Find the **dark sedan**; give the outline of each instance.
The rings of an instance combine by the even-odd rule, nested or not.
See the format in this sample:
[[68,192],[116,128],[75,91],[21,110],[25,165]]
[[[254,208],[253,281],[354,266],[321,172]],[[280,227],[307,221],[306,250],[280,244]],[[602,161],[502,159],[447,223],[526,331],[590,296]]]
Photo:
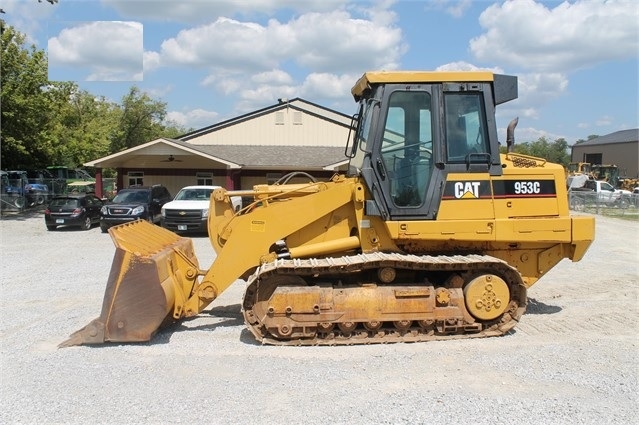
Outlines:
[[59,226],[78,226],[82,230],[89,230],[93,224],[99,223],[100,219],[100,211],[105,202],[93,194],[85,194],[55,196],[50,202],[47,208],[44,212],[46,226],[48,230],[54,230]]

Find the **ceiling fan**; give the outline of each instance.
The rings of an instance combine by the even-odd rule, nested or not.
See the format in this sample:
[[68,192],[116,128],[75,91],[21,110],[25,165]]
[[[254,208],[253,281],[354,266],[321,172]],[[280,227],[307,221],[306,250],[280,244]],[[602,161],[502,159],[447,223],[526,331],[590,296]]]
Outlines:
[[182,160],[176,159],[171,153],[167,159],[159,161],[162,162],[182,162]]

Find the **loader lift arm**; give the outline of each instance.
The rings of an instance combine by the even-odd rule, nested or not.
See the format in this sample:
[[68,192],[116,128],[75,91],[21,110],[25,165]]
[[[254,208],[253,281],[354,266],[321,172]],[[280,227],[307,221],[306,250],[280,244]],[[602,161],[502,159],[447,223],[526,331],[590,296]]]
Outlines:
[[[353,202],[352,184],[329,185],[313,182],[305,185],[288,186],[284,191],[277,187],[260,191],[257,202],[245,208],[251,214],[234,213],[229,198],[236,193],[220,189],[211,198],[211,209],[218,212],[210,216],[209,229],[212,243],[218,254],[208,271],[200,270],[191,239],[179,236],[167,230],[141,220],[110,228],[109,232],[117,247],[107,285],[101,315],[62,343],[59,347],[110,342],[137,342],[150,340],[160,327],[176,320],[197,315],[239,278],[248,276],[262,263],[275,260],[278,254],[273,251],[273,241],[280,240],[314,222],[321,221],[331,222],[329,217],[341,206]],[[319,242],[305,248],[305,252],[312,250],[318,255],[360,246],[357,238],[346,233],[341,241]]]

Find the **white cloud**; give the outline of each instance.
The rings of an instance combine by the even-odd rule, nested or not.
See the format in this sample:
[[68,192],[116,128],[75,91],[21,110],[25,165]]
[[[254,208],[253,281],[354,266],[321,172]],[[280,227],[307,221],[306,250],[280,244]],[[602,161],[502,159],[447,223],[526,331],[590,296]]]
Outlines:
[[149,51],[145,51],[143,54],[143,67],[144,71],[148,72],[152,71],[160,66],[160,56],[157,52]]
[[197,108],[183,112],[177,111],[169,111],[166,116],[165,121],[169,123],[174,123],[186,128],[200,128],[211,125],[215,123],[219,115],[217,112],[204,110],[204,109]]
[[[393,25],[397,18],[393,12],[384,9],[394,2],[388,1],[373,4],[371,8],[354,7],[351,11],[335,10],[325,13],[312,12],[296,16],[286,23],[272,19],[263,25],[256,22],[243,22],[228,18],[218,18],[214,22],[180,31],[175,37],[165,40],[158,52],[145,52],[145,60],[149,70],[154,66],[200,68],[209,73],[200,81],[203,86],[214,87],[220,94],[240,96],[236,112],[240,113],[270,104],[283,97],[303,97],[319,101],[329,99],[335,102],[347,101],[350,107],[350,88],[364,69],[398,69],[401,57],[406,50],[401,29]],[[366,19],[356,17],[350,12],[370,18]],[[293,71],[285,72],[284,67]]]
[[132,73],[128,70],[117,70],[112,67],[106,68],[99,66],[92,66],[92,72],[85,77],[85,81],[143,81],[143,72],[134,72]]
[[257,84],[280,85],[288,85],[293,83],[293,79],[287,72],[280,70],[275,69],[273,70],[257,74],[251,77],[251,81]]
[[239,1],[235,0],[184,0],[180,1],[168,0],[149,0],[145,1],[117,0],[102,0],[103,4],[114,9],[128,19],[148,19],[160,21],[169,21],[189,23],[215,22],[219,17],[246,16],[253,16],[257,14],[270,15],[281,9],[288,9],[301,13],[312,11],[330,11],[341,7],[346,4],[348,0],[246,0]]
[[537,71],[566,72],[595,65],[606,61],[636,58],[639,47],[639,28],[637,24],[639,17],[639,9],[636,2],[625,0],[585,0],[561,3],[550,9],[544,4],[531,0],[512,0],[501,3],[496,3],[487,8],[479,18],[481,26],[485,29],[484,34],[470,40],[470,48],[474,56],[482,62],[508,64],[524,69]]
[[532,73],[530,74],[521,74],[518,76],[519,84],[519,97],[525,99],[526,104],[530,106],[540,106],[559,97],[565,93],[568,86],[568,80],[565,75],[558,73]]
[[448,14],[456,18],[461,18],[472,5],[472,0],[430,0],[425,3],[425,11],[433,10],[437,11],[442,10]]
[[161,66],[192,66],[210,69],[212,74],[241,72],[246,73],[260,73],[276,68],[286,62],[318,72],[330,70],[340,72],[367,69],[396,69],[401,56],[406,50],[400,29],[391,25],[381,26],[369,20],[353,18],[348,12],[339,10],[328,13],[311,13],[300,16],[286,23],[271,19],[265,26],[252,22],[242,22],[227,18],[220,18],[212,23],[181,31],[173,38],[164,41],[159,52]]
[[[520,127],[518,126],[515,131],[515,145],[520,144],[528,142],[533,142],[543,137],[552,142],[556,140],[562,138],[569,140],[565,135],[557,134],[549,132],[532,127]],[[502,143],[505,144],[506,136],[506,128],[498,129],[499,138]]]
[[[510,119],[517,116],[529,123],[542,119],[544,109],[548,103],[561,97],[566,92],[568,85],[568,81],[565,75],[556,73],[538,74],[533,73],[518,75],[518,99],[501,105],[497,109],[497,118]],[[534,136],[533,132],[528,129],[526,134],[530,137]],[[537,137],[526,140],[537,140]],[[545,134],[549,138],[553,135]],[[556,138],[565,136],[557,136],[551,140]]]
[[327,73],[312,73],[307,76],[301,87],[301,92],[303,97],[313,99],[330,99],[337,100],[346,98],[352,105],[354,101],[350,93],[350,91],[355,82],[361,77],[361,74],[346,74],[338,75]]
[[350,93],[350,89],[362,74],[345,74],[339,75],[327,73],[311,73],[299,84],[288,83],[284,81],[280,84],[264,81],[265,82],[239,91],[239,100],[236,113],[245,113],[275,103],[277,99],[282,98],[292,99],[297,97],[309,100],[339,111],[348,111],[355,108],[355,103]]
[[213,86],[224,95],[228,95],[240,91],[243,86],[246,86],[246,81],[239,77],[235,77],[220,75],[209,75],[200,83],[204,86]]
[[145,92],[151,97],[155,99],[162,98],[169,94],[170,93],[174,90],[174,88],[173,84],[164,84],[160,87],[150,88],[145,88]]
[[2,15],[2,19],[6,19],[8,23],[18,29],[21,33],[25,34],[29,43],[36,44],[36,38],[35,33],[43,29],[42,23],[47,21],[57,10],[59,6],[58,4],[52,5],[48,3],[44,4],[40,4],[36,1],[12,0],[3,0],[0,6],[6,15]]
[[454,17],[459,18],[463,16],[466,11],[471,7],[471,0],[463,0],[462,1],[448,2],[450,3],[446,8],[447,13]]
[[602,126],[608,126],[613,124],[614,120],[612,117],[608,116],[602,116],[595,121],[595,125],[599,127]]
[[143,29],[142,24],[135,22],[105,21],[82,23],[64,29],[55,37],[48,39],[48,50],[49,68],[65,67],[86,68],[88,75],[86,79],[92,81],[102,80],[107,81],[138,81],[142,80],[143,62]]
[[398,69],[400,57],[408,50],[402,39],[402,31],[390,21],[388,12],[383,20],[384,24],[371,20],[353,18],[348,12],[339,10],[329,13],[312,13],[306,14],[284,25],[287,38],[296,42],[291,47],[288,58],[303,66],[318,72],[324,71],[351,72],[363,69]]
[[162,65],[191,66],[218,69],[228,69],[236,71],[250,69],[267,69],[274,68],[277,64],[277,58],[281,54],[276,42],[266,34],[268,29],[258,24],[242,22],[226,18],[221,18],[210,24],[180,31],[176,37],[166,40],[162,43],[160,55]]
[[440,66],[436,68],[436,71],[490,71],[496,73],[502,73],[504,72],[501,68],[497,67],[490,68],[484,67],[479,67],[473,64],[468,63],[463,61],[457,61],[459,62],[448,63]]

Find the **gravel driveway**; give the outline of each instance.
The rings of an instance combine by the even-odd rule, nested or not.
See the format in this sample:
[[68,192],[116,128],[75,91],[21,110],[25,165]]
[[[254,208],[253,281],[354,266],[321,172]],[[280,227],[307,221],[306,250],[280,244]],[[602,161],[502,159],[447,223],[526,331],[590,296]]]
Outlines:
[[[239,308],[245,282],[238,281],[200,315],[169,331],[160,332],[151,343],[56,349],[58,343],[99,315],[114,248],[111,238],[96,228],[84,232],[73,229],[47,232],[41,214],[28,218],[6,218],[0,221],[3,254],[0,335],[1,360],[0,423],[141,424],[203,423],[224,424],[606,424],[638,423],[638,351],[639,223],[603,217],[597,219],[597,239],[580,264],[564,261],[529,290],[530,306],[516,330],[505,337],[410,344],[324,347],[275,347],[258,345],[244,327]],[[197,236],[193,241],[203,269],[209,266],[215,256],[207,238]]]

